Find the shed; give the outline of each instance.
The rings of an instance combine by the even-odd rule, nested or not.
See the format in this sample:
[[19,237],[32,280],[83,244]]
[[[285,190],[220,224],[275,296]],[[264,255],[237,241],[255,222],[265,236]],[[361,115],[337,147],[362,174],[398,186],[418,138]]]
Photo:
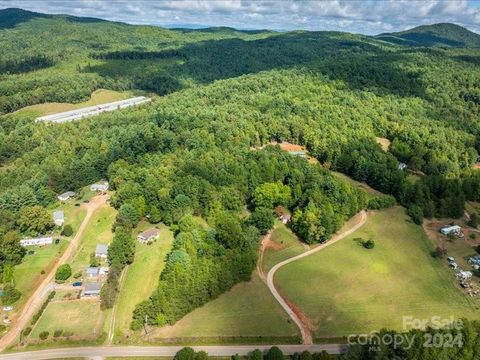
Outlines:
[[20,240],[20,245],[25,247],[28,246],[35,246],[48,245],[53,243],[53,238],[51,237],[39,237],[37,238],[28,238]]

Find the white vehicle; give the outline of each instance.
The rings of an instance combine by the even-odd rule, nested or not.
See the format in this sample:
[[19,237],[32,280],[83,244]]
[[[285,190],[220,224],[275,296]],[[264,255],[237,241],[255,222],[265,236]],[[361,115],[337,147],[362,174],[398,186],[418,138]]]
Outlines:
[[4,308],[3,306],[3,311],[9,311],[13,310],[13,307],[11,306],[5,306]]

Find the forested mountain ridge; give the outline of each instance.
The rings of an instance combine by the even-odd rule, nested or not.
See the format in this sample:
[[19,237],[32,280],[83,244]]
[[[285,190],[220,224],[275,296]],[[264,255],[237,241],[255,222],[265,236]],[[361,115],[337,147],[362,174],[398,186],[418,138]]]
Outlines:
[[381,34],[375,37],[379,39],[396,44],[411,46],[424,46],[429,47],[433,46],[454,47],[480,47],[480,35],[458,25],[450,23],[438,23],[440,24],[426,25],[419,26],[402,32],[386,33]]
[[[389,194],[406,207],[417,224],[425,217],[462,216],[465,200],[480,200],[480,174],[470,168],[476,162],[480,145],[480,93],[479,50],[474,48],[426,48],[398,46],[372,37],[336,32],[239,32],[228,29],[172,30],[99,21],[72,21],[64,16],[39,16],[23,13],[19,22],[0,29],[0,47],[7,50],[0,55],[0,113],[9,113],[27,105],[54,101],[79,102],[101,87],[116,90],[143,90],[158,95],[150,104],[134,109],[125,109],[76,122],[54,125],[34,122],[32,116],[21,112],[0,116],[0,260],[16,265],[22,258],[13,250],[22,234],[14,219],[29,208],[51,206],[57,193],[77,189],[105,177],[115,192],[111,204],[120,211],[114,226],[123,239],[142,218],[175,226],[175,244],[159,283],[159,290],[137,308],[132,326],[138,329],[147,314],[150,323],[160,325],[175,322],[193,308],[215,297],[239,281],[247,280],[255,264],[259,234],[269,230],[273,221],[273,208],[279,204],[292,211],[292,228],[308,243],[326,241],[352,214],[369,205],[363,193],[333,177],[327,169],[340,170]],[[272,141],[285,140],[304,145],[320,164],[312,165],[272,147],[253,151],[251,146],[260,147]],[[400,161],[422,176],[413,182],[398,167]],[[392,143],[387,153],[375,142],[377,136],[388,138]],[[192,221],[192,215],[203,217],[209,226],[205,228]],[[117,291],[115,278],[107,285],[109,295]],[[130,252],[119,266],[132,259]],[[392,204],[391,196],[383,202]]]

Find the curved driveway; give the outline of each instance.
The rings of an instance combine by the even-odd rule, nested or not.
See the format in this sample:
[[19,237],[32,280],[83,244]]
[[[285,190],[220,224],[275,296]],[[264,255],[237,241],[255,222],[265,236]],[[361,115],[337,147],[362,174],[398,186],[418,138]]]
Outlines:
[[330,240],[310,250],[276,264],[267,274],[267,285],[272,294],[299,328],[301,333],[303,345],[308,345],[312,344],[312,336],[307,325],[302,322],[301,320],[276,289],[274,283],[274,276],[277,270],[290,263],[313,254],[329,246],[351,234],[357,230],[365,224],[367,218],[367,214],[365,210],[363,210],[355,216],[359,218],[358,223],[346,230],[337,234]]

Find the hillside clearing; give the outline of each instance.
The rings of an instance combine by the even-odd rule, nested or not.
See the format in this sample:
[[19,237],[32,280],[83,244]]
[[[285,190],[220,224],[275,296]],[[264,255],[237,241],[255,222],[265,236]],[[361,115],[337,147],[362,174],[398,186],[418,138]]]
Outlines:
[[171,248],[173,241],[173,233],[163,224],[160,228],[160,239],[150,245],[141,243],[137,243],[134,262],[128,268],[124,282],[118,299],[115,326],[116,335],[123,336],[129,333],[129,329],[133,311],[138,303],[147,299],[154,291],[158,283],[161,272],[165,265],[165,259]]
[[[474,303],[456,288],[453,274],[439,261],[430,256],[431,245],[421,227],[412,224],[405,214],[404,208],[396,207],[384,211],[371,213],[364,227],[348,237],[326,249],[306,258],[287,265],[278,271],[275,281],[280,293],[301,309],[312,320],[314,337],[321,338],[368,332],[386,327],[401,330],[402,316],[411,316],[422,319],[437,315],[444,318],[455,317],[475,317]],[[377,243],[373,250],[365,250],[355,238],[372,239]]]

